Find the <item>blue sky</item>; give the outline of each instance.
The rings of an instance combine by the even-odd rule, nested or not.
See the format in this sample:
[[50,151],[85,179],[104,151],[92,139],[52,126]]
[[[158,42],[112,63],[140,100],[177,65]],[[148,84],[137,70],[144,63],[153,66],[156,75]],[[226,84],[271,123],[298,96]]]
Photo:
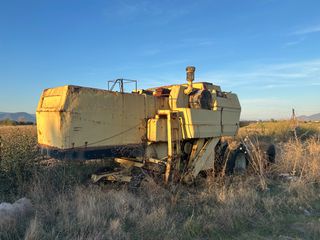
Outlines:
[[106,81],[121,77],[139,80],[139,89],[174,83],[181,83],[185,81],[185,65],[196,65],[196,80],[212,82],[221,86],[223,90],[238,93],[242,107],[242,119],[290,118],[291,108],[295,108],[298,115],[320,113],[320,0],[261,0],[187,1],[167,0],[151,1],[129,0],[82,1],[10,0],[0,0],[0,112],[9,111],[23,111],[34,113],[42,90],[46,88],[69,84],[106,88]]

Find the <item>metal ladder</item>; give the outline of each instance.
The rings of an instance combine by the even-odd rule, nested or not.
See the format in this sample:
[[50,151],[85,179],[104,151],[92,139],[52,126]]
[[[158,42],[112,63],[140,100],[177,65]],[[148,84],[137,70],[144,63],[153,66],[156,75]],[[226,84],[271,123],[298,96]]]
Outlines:
[[167,134],[168,154],[166,165],[164,180],[166,184],[169,182],[170,176],[172,169],[173,164],[175,165],[175,169],[179,169],[180,165],[180,155],[181,151],[180,146],[180,142],[181,138],[180,133],[180,123],[178,113],[177,111],[167,110],[158,110],[158,115],[166,116],[167,120]]

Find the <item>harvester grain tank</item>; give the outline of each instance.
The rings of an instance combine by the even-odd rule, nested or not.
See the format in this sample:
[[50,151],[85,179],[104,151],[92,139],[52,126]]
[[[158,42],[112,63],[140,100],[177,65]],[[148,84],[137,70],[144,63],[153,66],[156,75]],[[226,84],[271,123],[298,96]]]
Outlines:
[[219,86],[206,82],[194,82],[195,67],[187,67],[187,84],[177,84],[141,90],[136,90],[131,93],[121,92],[69,85],[44,90],[39,102],[36,115],[37,123],[38,142],[43,151],[50,156],[61,159],[90,159],[110,157],[116,163],[121,166],[122,170],[92,176],[95,181],[105,178],[114,181],[130,181],[132,177],[132,168],[139,168],[151,171],[157,170],[167,183],[175,175],[187,182],[192,181],[201,171],[213,169],[215,165],[217,148],[221,149],[221,138],[236,135],[239,128],[239,119],[241,109],[237,94],[222,91]]

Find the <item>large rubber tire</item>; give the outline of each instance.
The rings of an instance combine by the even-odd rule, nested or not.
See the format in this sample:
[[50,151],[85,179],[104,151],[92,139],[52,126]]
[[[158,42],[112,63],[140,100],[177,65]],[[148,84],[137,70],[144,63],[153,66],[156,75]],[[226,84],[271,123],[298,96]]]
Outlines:
[[274,144],[270,144],[267,150],[266,151],[267,159],[269,164],[274,164],[275,162],[276,153],[276,149]]
[[249,163],[249,158],[245,148],[241,143],[240,146],[231,152],[228,159],[227,160],[226,170],[227,174],[237,174],[242,175],[246,173]]
[[215,172],[218,173],[222,171],[224,167],[225,162],[228,152],[228,142],[224,141],[220,141],[217,145],[215,151]]

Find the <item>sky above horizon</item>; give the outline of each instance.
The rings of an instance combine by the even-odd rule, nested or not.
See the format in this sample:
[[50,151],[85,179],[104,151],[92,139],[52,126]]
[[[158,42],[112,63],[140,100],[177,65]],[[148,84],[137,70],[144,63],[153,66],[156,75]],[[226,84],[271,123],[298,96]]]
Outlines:
[[241,119],[281,119],[290,117],[292,108],[295,108],[297,115],[310,115],[320,112],[320,0],[252,0],[234,1],[230,0],[212,1],[207,0],[191,1],[164,0],[160,1],[125,0],[93,1],[32,0],[26,1],[0,0],[0,112],[24,112],[34,113],[43,89],[68,84],[101,88],[107,88],[106,82],[111,79],[122,78],[137,79],[139,89],[185,82],[185,66],[190,65],[196,66],[196,81],[205,81],[220,85],[223,90],[237,93],[242,107]]

